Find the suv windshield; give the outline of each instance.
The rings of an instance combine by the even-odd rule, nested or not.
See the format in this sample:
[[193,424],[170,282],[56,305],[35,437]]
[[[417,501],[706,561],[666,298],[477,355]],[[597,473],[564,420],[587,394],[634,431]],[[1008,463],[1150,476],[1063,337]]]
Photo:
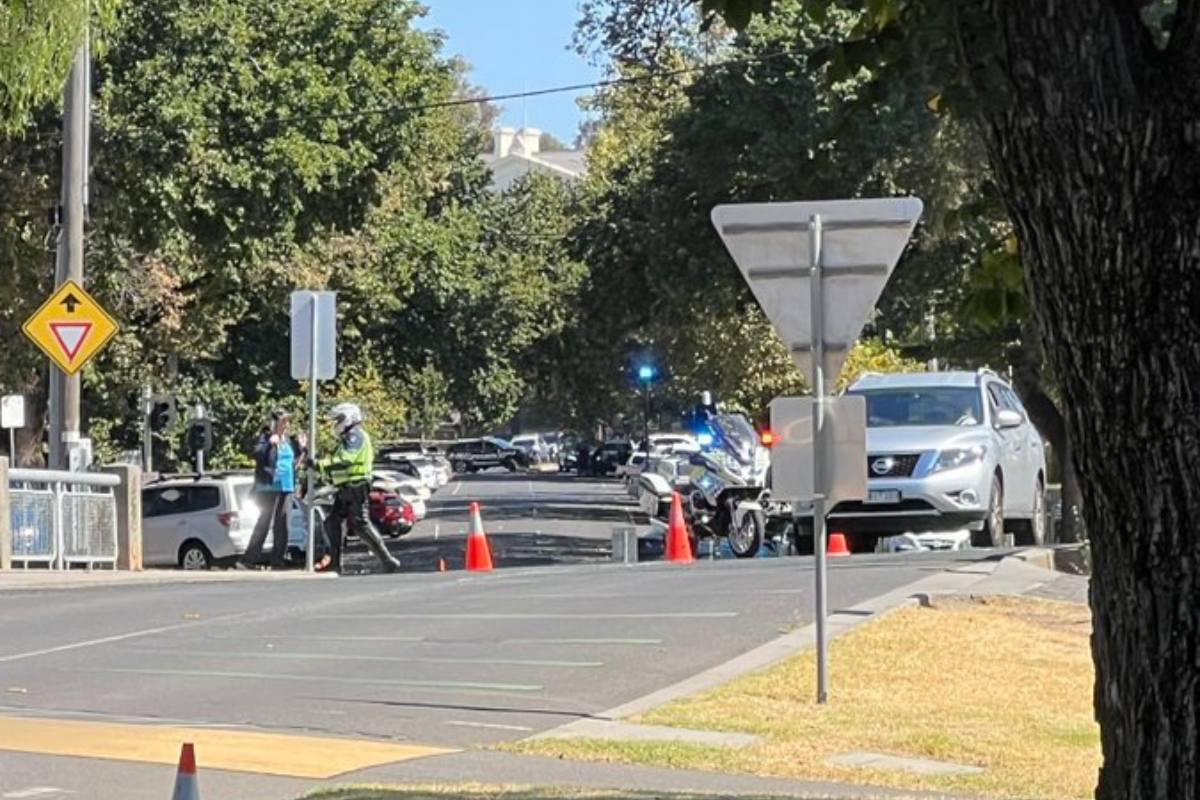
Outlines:
[[865,397],[867,406],[867,427],[872,428],[893,427],[974,426],[982,424],[983,418],[981,394],[976,387],[954,387],[896,388],[854,391],[848,393]]

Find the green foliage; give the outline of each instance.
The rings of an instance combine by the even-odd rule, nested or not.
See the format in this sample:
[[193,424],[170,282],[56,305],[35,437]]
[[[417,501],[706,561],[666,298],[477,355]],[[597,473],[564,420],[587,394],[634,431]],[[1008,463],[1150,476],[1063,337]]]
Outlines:
[[[984,154],[965,128],[920,106],[904,105],[902,92],[878,91],[870,104],[858,102],[872,84],[867,71],[847,78],[827,58],[828,51],[860,25],[861,17],[832,7],[815,22],[808,2],[776,2],[773,17],[754,21],[733,41],[638,27],[629,20],[662,18],[641,16],[646,2],[591,3],[590,35],[611,50],[619,75],[646,76],[642,44],[654,38],[672,46],[656,52],[658,77],[601,92],[591,103],[603,119],[591,149],[583,217],[573,235],[575,252],[591,267],[591,280],[578,312],[587,329],[573,332],[562,392],[579,422],[637,411],[621,365],[639,343],[652,342],[671,377],[659,392],[668,408],[693,402],[696,391],[711,389],[725,402],[757,416],[775,395],[802,391],[803,384],[786,349],[762,315],[711,226],[708,212],[718,203],[913,194],[923,197],[930,212],[888,289],[875,328],[902,341],[923,337],[929,315],[944,319],[961,307],[967,268],[989,230],[948,216],[947,211],[972,201],[983,181]],[[696,71],[692,76],[662,77],[660,72],[696,64],[693,53],[722,46],[721,59],[733,66]],[[848,107],[859,108],[851,126],[841,112]]]
[[41,105],[47,102],[58,102],[76,52],[88,34],[89,10],[91,15],[91,33],[104,30],[111,22],[117,0],[0,0],[0,134],[18,133],[25,128]]
[[878,339],[862,339],[850,352],[838,378],[836,391],[840,393],[844,391],[864,374],[869,372],[885,374],[919,372],[924,371],[925,367],[921,362],[905,357],[897,350],[888,346]]

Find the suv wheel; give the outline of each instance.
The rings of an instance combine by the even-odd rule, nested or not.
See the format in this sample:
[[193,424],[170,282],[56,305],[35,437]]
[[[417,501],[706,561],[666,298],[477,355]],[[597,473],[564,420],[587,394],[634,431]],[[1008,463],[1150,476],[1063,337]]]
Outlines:
[[179,554],[179,566],[186,571],[200,571],[210,569],[213,563],[213,557],[207,547],[199,541],[191,540],[181,546]]
[[972,532],[972,547],[1002,547],[1004,540],[1004,497],[1003,484],[999,474],[994,474],[988,504],[988,510],[981,530]]
[[1039,477],[1035,489],[1031,511],[1031,518],[1027,521],[1022,521],[1017,530],[1016,543],[1023,546],[1041,547],[1046,541],[1045,490],[1043,479]]
[[452,471],[456,474],[461,474],[466,472],[466,465],[464,461],[458,460],[452,461]]

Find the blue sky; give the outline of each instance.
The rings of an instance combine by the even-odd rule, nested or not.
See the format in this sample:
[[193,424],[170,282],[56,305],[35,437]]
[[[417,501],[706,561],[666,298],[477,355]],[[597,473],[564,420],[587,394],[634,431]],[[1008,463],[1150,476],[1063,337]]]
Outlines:
[[[485,88],[489,94],[504,94],[594,81],[600,77],[599,72],[569,48],[578,13],[576,0],[423,0],[430,11],[422,26],[442,30],[447,34],[446,55],[460,55],[473,66],[472,82]],[[576,94],[567,93],[503,102],[503,124],[519,127],[527,120],[529,125],[551,133],[569,144],[573,142],[582,116],[576,104]]]

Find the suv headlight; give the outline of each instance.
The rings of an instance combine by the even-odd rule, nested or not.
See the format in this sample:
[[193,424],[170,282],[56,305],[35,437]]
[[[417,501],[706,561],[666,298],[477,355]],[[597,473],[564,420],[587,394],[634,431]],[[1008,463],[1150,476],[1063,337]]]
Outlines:
[[970,465],[982,460],[987,452],[987,447],[981,444],[970,447],[960,448],[951,448],[941,451],[932,469],[934,473],[956,469]]

